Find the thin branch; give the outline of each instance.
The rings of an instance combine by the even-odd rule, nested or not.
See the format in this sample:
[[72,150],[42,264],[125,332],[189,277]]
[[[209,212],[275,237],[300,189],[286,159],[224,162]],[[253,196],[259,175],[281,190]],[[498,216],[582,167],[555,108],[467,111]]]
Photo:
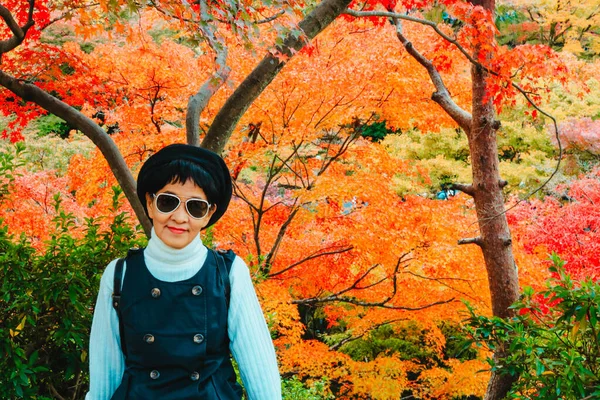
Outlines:
[[[323,163],[317,175],[318,176],[322,175],[329,167],[330,165],[340,157],[347,151],[351,144],[357,140],[359,135],[355,132],[345,138],[337,153],[328,159],[324,158]],[[331,145],[331,142],[327,149],[327,154],[329,153],[329,149]]]
[[49,388],[52,393],[53,397],[54,395],[56,399],[61,400],[67,400],[62,396],[61,396],[59,392],[56,389],[52,383],[49,383]]
[[276,256],[277,252],[290,224],[293,220],[300,208],[300,207],[296,205],[298,199],[296,198],[291,212],[285,222],[281,226],[278,233],[276,238],[270,250],[267,255],[264,263],[261,268],[261,272],[267,276],[270,272],[271,266]]
[[336,350],[345,344],[349,342],[357,340],[363,337],[370,332],[380,327],[401,321],[406,321],[406,318],[399,318],[392,320],[387,321],[374,325],[370,326],[369,328],[359,335],[353,336],[348,337],[333,345],[328,348],[331,350]]
[[483,239],[480,237],[475,237],[473,238],[467,238],[458,240],[458,244],[461,245],[471,244],[475,244],[482,248],[483,244]]
[[388,303],[394,298],[397,293],[398,288],[397,283],[397,277],[400,266],[407,261],[406,258],[412,251],[412,250],[403,254],[399,257],[393,273],[387,276],[392,278],[392,293],[386,298],[378,302],[366,302],[354,298],[341,295],[351,290],[359,289],[358,284],[366,278],[379,264],[375,264],[359,277],[348,287],[339,291],[336,293],[326,297],[317,297],[306,299],[293,300],[291,304],[300,304],[309,305],[336,302],[351,304],[363,307],[375,307],[398,310],[415,311],[426,309],[437,305],[446,304],[455,301],[455,298],[452,298],[414,307],[392,305]]
[[365,302],[350,298],[344,297],[331,296],[323,298],[315,298],[299,300],[292,300],[292,304],[298,304],[309,305],[333,302],[347,303],[363,307],[376,307],[388,309],[410,311],[417,311],[433,307],[439,305],[447,304],[455,301],[454,297],[419,306],[414,307],[389,305],[383,302]]
[[475,193],[474,187],[470,184],[465,184],[455,183],[450,186],[451,189],[456,190],[462,191],[463,193],[467,194],[472,197],[474,197]]
[[449,278],[445,277],[439,278],[435,278],[422,275],[416,273],[411,271],[405,271],[404,273],[414,276],[421,279],[434,281],[454,291],[470,298],[473,300],[479,300],[471,295],[463,291],[459,290],[452,286],[444,282],[446,280],[463,281],[467,283],[472,290],[471,284],[470,284],[472,280],[465,279],[461,278]]
[[273,16],[258,20],[253,21],[253,24],[262,24],[270,22],[285,14],[285,10],[280,10],[280,11],[273,15]]
[[269,278],[282,274],[306,262],[320,257],[329,255],[340,254],[351,250],[355,247],[350,246],[336,250],[328,250],[324,251],[320,250],[278,271],[268,275]]

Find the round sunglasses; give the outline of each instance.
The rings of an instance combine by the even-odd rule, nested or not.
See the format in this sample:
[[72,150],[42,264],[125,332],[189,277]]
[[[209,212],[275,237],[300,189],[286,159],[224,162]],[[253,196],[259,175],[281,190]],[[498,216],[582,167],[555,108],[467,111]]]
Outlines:
[[[166,193],[161,193],[159,194],[153,194],[156,209],[163,214],[168,214],[177,210],[182,201],[177,195]],[[207,216],[210,209],[211,205],[208,201],[197,198],[190,198],[185,201],[185,208],[190,216],[195,219],[201,219]]]

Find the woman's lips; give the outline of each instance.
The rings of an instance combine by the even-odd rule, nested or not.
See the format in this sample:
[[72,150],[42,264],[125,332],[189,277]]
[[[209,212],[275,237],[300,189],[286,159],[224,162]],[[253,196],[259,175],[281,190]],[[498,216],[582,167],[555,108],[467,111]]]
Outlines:
[[181,228],[171,227],[167,227],[172,233],[176,234],[180,234],[185,232],[186,230]]

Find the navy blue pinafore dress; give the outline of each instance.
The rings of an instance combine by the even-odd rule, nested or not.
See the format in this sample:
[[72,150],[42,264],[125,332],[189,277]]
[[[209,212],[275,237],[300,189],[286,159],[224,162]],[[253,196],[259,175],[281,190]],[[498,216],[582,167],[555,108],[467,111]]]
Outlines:
[[222,279],[218,268],[225,268],[224,263],[217,263],[217,257],[224,257],[226,262],[233,263],[234,253],[219,254],[209,251],[205,263],[196,275],[186,280],[175,282],[166,282],[156,279],[146,267],[142,250],[130,251],[126,259],[126,267],[119,304],[122,344],[125,356],[125,369],[121,384],[113,395],[111,400],[190,400],[194,399],[211,400],[241,400],[242,390],[236,381],[236,376],[231,362],[227,329],[228,300],[225,286],[230,284]]

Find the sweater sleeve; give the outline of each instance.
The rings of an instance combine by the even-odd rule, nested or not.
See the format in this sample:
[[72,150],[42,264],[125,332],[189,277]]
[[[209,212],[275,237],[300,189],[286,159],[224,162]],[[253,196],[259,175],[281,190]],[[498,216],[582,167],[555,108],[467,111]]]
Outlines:
[[90,389],[86,396],[85,400],[106,400],[110,399],[122,380],[124,369],[124,358],[120,344],[119,323],[117,314],[112,305],[112,299],[114,271],[117,260],[113,260],[106,268],[101,279],[100,288],[94,311],[89,348],[90,376]]
[[230,304],[228,314],[228,329],[231,351],[239,367],[241,377],[248,395],[249,400],[278,400],[282,399],[280,377],[274,348],[267,325],[255,292],[248,268],[241,258],[236,257],[230,273],[231,289]]

